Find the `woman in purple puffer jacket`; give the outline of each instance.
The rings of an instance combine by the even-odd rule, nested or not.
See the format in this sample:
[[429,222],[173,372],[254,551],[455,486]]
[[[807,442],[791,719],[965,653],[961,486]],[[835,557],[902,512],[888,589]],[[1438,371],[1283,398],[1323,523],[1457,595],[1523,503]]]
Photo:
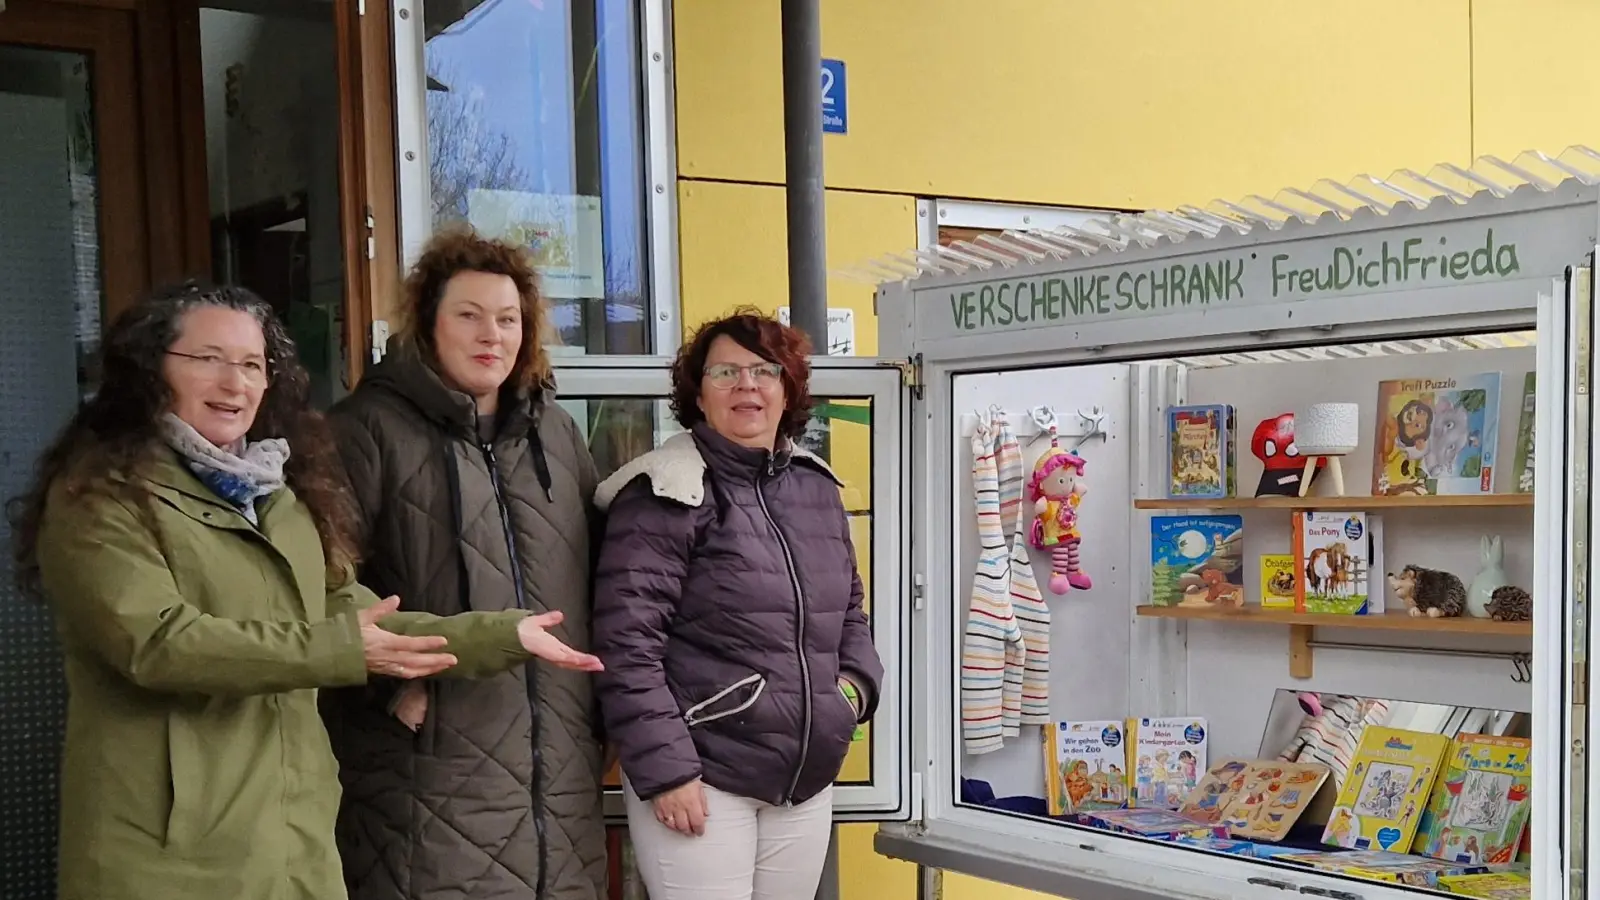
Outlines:
[[760,313],[742,312],[702,327],[674,365],[674,413],[687,431],[619,470],[599,488],[595,502],[609,514],[595,582],[594,651],[605,665],[597,691],[608,734],[619,750],[630,828],[641,872],[653,900],[810,900],[820,879],[830,832],[832,790],[857,725],[872,717],[883,673],[862,603],[863,591],[837,479],[826,463],[795,444],[809,416],[809,343],[802,334]]

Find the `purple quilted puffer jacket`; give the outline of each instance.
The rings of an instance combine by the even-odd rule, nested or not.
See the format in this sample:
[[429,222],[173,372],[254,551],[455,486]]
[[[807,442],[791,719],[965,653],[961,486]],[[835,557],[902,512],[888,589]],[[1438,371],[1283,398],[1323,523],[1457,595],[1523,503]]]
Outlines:
[[635,793],[645,800],[698,777],[719,790],[775,804],[804,802],[837,778],[859,718],[836,683],[841,675],[862,690],[864,722],[875,708],[883,671],[862,606],[862,588],[838,483],[826,464],[802,450],[771,452],[737,446],[703,424],[621,469],[599,488],[595,503],[609,513],[595,581],[594,651],[606,664],[597,689],[608,735],[618,745],[622,769]]

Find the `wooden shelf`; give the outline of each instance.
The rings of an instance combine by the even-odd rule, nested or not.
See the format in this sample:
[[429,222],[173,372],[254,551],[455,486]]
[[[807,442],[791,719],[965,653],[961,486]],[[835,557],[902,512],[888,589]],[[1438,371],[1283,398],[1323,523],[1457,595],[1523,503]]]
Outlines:
[[1281,625],[1289,627],[1291,676],[1298,679],[1311,678],[1313,670],[1311,642],[1318,627],[1360,630],[1532,638],[1532,622],[1500,622],[1481,618],[1463,617],[1438,618],[1414,617],[1405,612],[1367,615],[1302,614],[1284,610],[1265,610],[1258,606],[1248,605],[1242,608],[1170,607],[1143,605],[1136,608],[1137,615],[1144,617],[1227,622],[1242,625]]
[[1530,494],[1496,494],[1431,496],[1403,495],[1398,496],[1286,497],[1282,496],[1199,499],[1136,499],[1133,504],[1137,510],[1236,510],[1256,509],[1281,510],[1369,510],[1453,508],[1532,508],[1535,495]]

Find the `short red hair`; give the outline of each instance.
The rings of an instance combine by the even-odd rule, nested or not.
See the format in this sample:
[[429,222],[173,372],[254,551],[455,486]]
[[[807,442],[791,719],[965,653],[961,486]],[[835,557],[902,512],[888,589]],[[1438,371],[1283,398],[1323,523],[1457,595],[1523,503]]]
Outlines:
[[717,337],[726,336],[764,360],[781,366],[785,400],[785,413],[779,425],[779,434],[795,440],[803,434],[811,414],[812,400],[809,389],[811,342],[803,333],[752,307],[740,307],[731,314],[702,324],[688,343],[679,348],[672,370],[673,386],[671,404],[676,420],[687,430],[706,418],[698,403],[709,349]]

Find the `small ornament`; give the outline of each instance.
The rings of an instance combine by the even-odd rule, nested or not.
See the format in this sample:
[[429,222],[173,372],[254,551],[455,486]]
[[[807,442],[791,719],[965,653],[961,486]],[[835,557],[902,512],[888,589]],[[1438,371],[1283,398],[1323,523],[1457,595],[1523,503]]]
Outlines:
[[[1252,454],[1263,463],[1264,470],[1255,493],[1256,497],[1271,496],[1301,496],[1302,481],[1306,480],[1306,462],[1295,442],[1295,416],[1291,411],[1261,421],[1254,430],[1251,445]],[[1309,476],[1311,480],[1326,466],[1326,459],[1318,459]]]
[[1458,576],[1448,572],[1409,565],[1398,574],[1387,573],[1389,586],[1406,605],[1412,617],[1460,617],[1465,610],[1467,590]]
[[1051,427],[1051,445],[1038,460],[1027,486],[1027,498],[1033,505],[1035,519],[1030,532],[1030,542],[1035,548],[1051,550],[1051,567],[1050,590],[1057,594],[1067,594],[1071,589],[1088,590],[1092,585],[1091,578],[1081,570],[1079,553],[1081,541],[1077,510],[1087,489],[1083,476],[1085,461],[1075,453],[1061,448]]
[[1494,621],[1515,622],[1530,621],[1532,613],[1531,607],[1532,599],[1528,591],[1513,585],[1504,585],[1494,590],[1487,606],[1487,613]]
[[1495,535],[1485,535],[1480,540],[1481,567],[1469,586],[1466,604],[1468,615],[1475,617],[1489,617],[1488,606],[1495,591],[1508,582],[1503,566],[1503,548],[1501,536]]

